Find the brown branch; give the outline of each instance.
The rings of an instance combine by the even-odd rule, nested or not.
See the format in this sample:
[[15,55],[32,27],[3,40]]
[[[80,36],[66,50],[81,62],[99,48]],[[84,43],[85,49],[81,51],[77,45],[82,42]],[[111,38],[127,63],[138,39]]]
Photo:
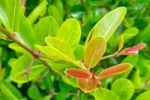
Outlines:
[[25,44],[20,41],[15,35],[14,33],[7,31],[4,27],[0,25],[0,31],[4,33],[8,38],[12,40],[16,43],[23,48],[33,56],[34,58],[39,59],[40,62],[44,65],[50,70],[50,66],[47,62],[42,59],[39,58],[43,58],[45,57],[38,52],[40,51],[36,51],[29,47]]

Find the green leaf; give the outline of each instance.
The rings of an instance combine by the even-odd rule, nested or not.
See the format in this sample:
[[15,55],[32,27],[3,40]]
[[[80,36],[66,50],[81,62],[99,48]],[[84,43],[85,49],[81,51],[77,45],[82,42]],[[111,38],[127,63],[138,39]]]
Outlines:
[[35,85],[31,85],[28,90],[28,97],[29,95],[30,99],[37,100],[41,97],[40,91],[38,89]]
[[10,0],[8,3],[8,0],[0,0],[0,18],[2,21],[2,22],[6,28],[10,31],[17,31],[19,27],[19,23],[20,9],[20,0]]
[[139,36],[135,39],[135,43],[143,42],[148,43],[150,42],[150,38],[149,40],[150,34],[149,35],[150,31],[150,25],[146,26],[148,27],[145,27],[144,31],[142,31],[142,33],[138,35]]
[[37,44],[43,44],[46,37],[49,36],[55,36],[58,30],[58,25],[55,19],[51,16],[46,16],[48,17],[41,18],[39,22],[35,25],[34,29],[37,37],[36,40]]
[[112,86],[111,90],[115,92],[120,98],[120,100],[130,100],[130,99],[132,96],[134,92],[134,86],[133,84],[130,80],[126,79],[122,79],[124,78],[120,79],[119,79],[115,81],[112,85]]
[[8,100],[19,100],[23,98],[21,93],[17,90],[17,88],[12,85],[12,84],[8,82],[3,80],[4,81],[0,81],[0,91],[5,95]]
[[104,38],[102,37],[96,37],[94,38],[89,42],[85,48],[84,57],[84,61],[87,67],[92,67],[96,66],[96,65],[100,60],[104,53],[106,49],[106,42]]
[[96,90],[93,94],[93,95],[95,99],[96,100],[119,100],[119,98],[114,92],[104,88],[100,88]]
[[124,18],[124,17],[126,13],[126,8],[124,7],[120,7],[118,8],[117,8],[111,11],[106,15],[93,27],[88,36],[86,40],[86,45],[90,40],[90,39],[94,37],[101,36],[105,38],[107,42],[109,39],[113,34],[121,23]]
[[74,52],[74,54],[77,60],[81,60],[79,61],[83,60],[84,56],[84,46],[82,45],[78,45]]
[[57,60],[55,61],[59,60],[63,60],[68,61],[70,59],[74,59],[74,56],[72,51],[70,47],[69,49],[69,46],[62,41],[55,37],[49,37],[47,38],[46,39],[46,44],[47,42],[48,46],[37,46],[40,51],[46,54],[52,59]]
[[27,69],[27,68],[31,62],[32,58],[32,56],[30,55],[25,54],[22,56],[13,64],[11,72],[10,77],[14,82],[20,83],[24,83],[34,79],[38,77],[36,76],[39,76],[41,72],[45,70],[47,68],[43,65],[33,65],[29,73],[29,75],[28,77],[25,73]]
[[10,48],[16,51],[21,53],[30,54],[29,52],[28,52],[23,48],[17,44],[15,43],[11,43],[7,46]]
[[133,82],[135,89],[141,89],[142,85],[142,81],[140,77],[139,72],[136,68],[135,70],[133,70],[130,77],[131,77],[131,81]]
[[20,40],[21,40],[27,45],[31,47],[33,47],[33,46],[35,42],[35,34],[31,25],[27,19],[24,15],[20,14],[20,26],[18,32],[17,30],[17,35]]
[[137,96],[136,100],[149,100],[150,94],[150,90],[148,90],[142,93]]
[[126,57],[125,57],[122,62],[123,63],[129,63],[133,65],[134,66],[136,66],[137,60],[138,62],[139,56],[137,55],[130,55]]
[[57,37],[66,43],[70,45],[73,50],[76,48],[80,40],[81,35],[81,31],[79,22],[76,20],[72,18],[68,19],[63,23],[58,32],[56,37]]
[[70,63],[72,63],[77,66],[79,67],[83,67],[81,65],[76,62],[78,61],[75,61],[75,58],[73,52],[69,46],[65,43],[59,39],[55,37],[47,37],[46,40],[46,44],[47,42],[48,46],[44,46],[36,45],[36,46],[40,51],[48,56],[50,60],[55,61],[66,61]]
[[63,18],[58,8],[54,5],[50,5],[49,7],[48,5],[48,13],[49,15],[54,17],[57,21],[59,24],[59,25],[63,22]]
[[124,41],[126,42],[130,39],[131,39],[139,33],[139,32],[138,28],[134,27],[133,27],[126,29],[123,33]]
[[28,19],[29,20],[31,24],[35,22],[36,21],[38,17],[44,15],[44,14],[46,11],[47,4],[47,0],[42,0],[42,2],[29,14]]

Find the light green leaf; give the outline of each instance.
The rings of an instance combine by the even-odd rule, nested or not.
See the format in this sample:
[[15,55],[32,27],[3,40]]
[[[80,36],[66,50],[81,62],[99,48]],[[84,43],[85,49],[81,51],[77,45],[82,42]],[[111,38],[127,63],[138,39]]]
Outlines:
[[81,35],[81,31],[79,22],[76,20],[72,18],[71,18],[67,20],[62,24],[62,25],[59,30],[56,37],[57,37],[66,43],[70,45],[73,50],[76,48],[80,40]]
[[124,41],[126,42],[130,39],[137,35],[139,32],[138,28],[134,27],[133,27],[126,29],[123,33]]
[[27,45],[31,47],[33,47],[33,46],[35,42],[35,34],[31,25],[27,19],[24,15],[20,14],[20,26],[18,32],[17,30],[17,35],[20,40],[22,40],[22,42],[23,42]]
[[21,93],[17,90],[17,88],[12,85],[12,84],[8,82],[3,80],[4,81],[0,81],[0,91],[5,95],[8,100],[19,100],[23,98]]
[[115,81],[112,85],[112,89],[111,90],[115,92],[120,98],[120,100],[130,100],[130,99],[132,96],[134,92],[134,86],[133,84],[130,80],[126,79],[122,79],[124,78],[120,79],[119,79]]
[[8,0],[0,0],[0,18],[2,21],[2,22],[6,28],[10,31],[17,31],[19,27],[19,19],[20,13],[19,15],[20,11],[20,0],[10,0],[8,3]]
[[35,22],[39,16],[45,15],[43,14],[46,12],[46,8],[48,3],[47,4],[47,0],[42,0],[42,2],[29,14],[28,19],[29,20],[31,24]]
[[44,46],[36,45],[37,48],[43,53],[47,55],[48,55],[49,59],[53,61],[66,61],[74,64],[79,67],[81,67],[77,62],[76,60],[75,62],[75,58],[73,52],[69,46],[67,44],[55,37],[47,37],[46,40],[46,44],[47,42],[48,46]]
[[32,59],[32,56],[30,55],[25,54],[22,56],[13,64],[11,72],[10,77],[14,82],[20,83],[24,83],[34,79],[38,77],[36,76],[39,76],[41,72],[45,70],[47,68],[43,65],[33,65],[29,73],[29,76],[28,76],[25,74],[26,70],[30,63]]
[[113,34],[121,23],[124,18],[124,17],[126,13],[126,8],[124,7],[120,7],[118,8],[117,8],[111,11],[100,20],[93,28],[90,32],[86,40],[86,45],[90,40],[90,39],[94,37],[101,36],[105,38],[107,42],[109,39]]
[[79,61],[83,60],[84,56],[84,46],[82,45],[78,45],[74,52],[74,54],[77,60],[81,60]]
[[[30,98],[30,99],[34,100],[38,100],[41,96],[40,92],[36,86],[35,85],[31,85],[28,90],[28,95]],[[36,95],[35,96],[35,94],[36,94]]]
[[136,100],[149,100],[150,98],[150,90],[148,90],[142,93],[137,96]]
[[104,53],[106,49],[106,42],[104,38],[102,37],[96,37],[90,40],[90,41],[85,48],[84,57],[84,61],[87,67],[92,67],[96,66],[96,65],[100,60]]
[[18,52],[22,53],[31,54],[28,52],[23,48],[17,44],[15,43],[11,43],[7,46],[10,48]]
[[37,44],[43,44],[46,37],[49,36],[55,36],[58,30],[58,25],[55,19],[53,18],[55,17],[50,16],[46,16],[48,17],[41,18],[37,24],[35,25],[34,29],[37,37],[36,40]]
[[96,100],[121,100],[119,98],[114,92],[104,88],[100,88],[96,90],[93,94],[93,95],[95,99]]

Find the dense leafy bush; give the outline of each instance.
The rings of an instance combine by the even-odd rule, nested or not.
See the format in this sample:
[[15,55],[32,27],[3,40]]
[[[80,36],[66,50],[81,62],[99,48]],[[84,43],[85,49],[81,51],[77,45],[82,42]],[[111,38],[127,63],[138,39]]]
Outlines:
[[150,4],[149,0],[8,0],[0,0],[0,99],[9,100],[20,100],[24,99],[39,100],[114,100],[149,100],[150,94],[150,45]]

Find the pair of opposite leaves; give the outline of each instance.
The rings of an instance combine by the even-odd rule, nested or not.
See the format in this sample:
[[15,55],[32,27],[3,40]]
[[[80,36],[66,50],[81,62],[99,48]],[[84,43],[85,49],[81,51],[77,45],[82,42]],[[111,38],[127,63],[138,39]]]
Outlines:
[[[79,88],[83,90],[85,92],[91,92],[95,90],[96,88],[100,83],[100,79],[106,78],[116,75],[120,74],[128,70],[131,65],[127,63],[122,63],[124,64],[119,64],[103,70],[98,76],[94,75],[94,73],[90,73],[90,69],[86,69],[86,70],[74,68],[70,68],[66,70],[66,73],[70,76],[76,77],[78,82]],[[94,39],[93,37],[85,47],[84,62],[86,67],[91,68],[95,66],[99,61],[103,55],[106,49],[106,42],[104,38],[102,37],[95,37]]]

